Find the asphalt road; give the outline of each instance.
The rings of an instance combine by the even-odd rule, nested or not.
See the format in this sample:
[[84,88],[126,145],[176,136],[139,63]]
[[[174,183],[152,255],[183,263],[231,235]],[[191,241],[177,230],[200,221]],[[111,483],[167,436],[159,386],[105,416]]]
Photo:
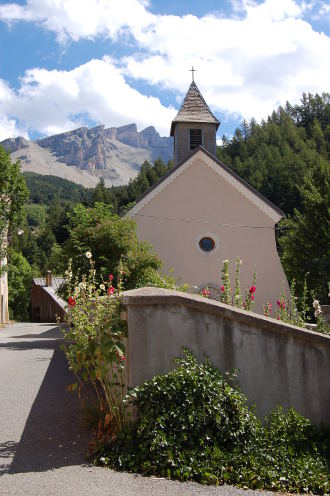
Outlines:
[[[88,447],[89,433],[83,427],[79,400],[75,394],[66,391],[66,386],[74,381],[60,347],[62,340],[62,330],[54,324],[17,323],[0,329],[0,496],[68,496],[191,496],[195,495],[216,496],[256,496],[254,491],[238,489],[230,486],[214,487],[200,485],[192,483],[181,483],[158,478],[149,478],[89,465],[86,461],[85,455]],[[257,495],[271,494],[257,491]]]

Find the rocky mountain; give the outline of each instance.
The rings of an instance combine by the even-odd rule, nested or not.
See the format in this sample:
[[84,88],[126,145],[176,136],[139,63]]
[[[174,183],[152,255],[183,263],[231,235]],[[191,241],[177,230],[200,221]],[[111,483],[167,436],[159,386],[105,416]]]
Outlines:
[[130,124],[125,126],[106,128],[102,125],[89,129],[85,127],[34,141],[30,141],[22,137],[6,139],[0,144],[10,153],[13,160],[20,159],[23,172],[35,172],[39,174],[53,175],[73,181],[86,187],[94,187],[102,176],[108,186],[124,184],[136,176],[141,165],[145,160],[152,161],[160,157],[166,162],[173,157],[173,143],[172,138],[160,136],[154,127],[150,126],[138,133],[136,124]]

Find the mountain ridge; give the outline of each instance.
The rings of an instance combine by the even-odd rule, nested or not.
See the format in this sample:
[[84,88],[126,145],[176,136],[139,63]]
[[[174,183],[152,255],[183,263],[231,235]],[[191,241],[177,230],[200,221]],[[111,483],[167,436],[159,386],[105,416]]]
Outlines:
[[21,160],[22,172],[33,172],[44,175],[52,175],[64,178],[87,187],[94,187],[102,176],[107,186],[120,185],[127,183],[136,176],[144,160],[151,162],[160,157],[166,162],[173,157],[173,139],[169,137],[161,137],[154,127],[150,126],[139,132],[135,123],[122,126],[106,128],[103,124],[92,128],[84,127],[32,141],[22,137],[5,139],[1,144],[11,155],[12,160]]

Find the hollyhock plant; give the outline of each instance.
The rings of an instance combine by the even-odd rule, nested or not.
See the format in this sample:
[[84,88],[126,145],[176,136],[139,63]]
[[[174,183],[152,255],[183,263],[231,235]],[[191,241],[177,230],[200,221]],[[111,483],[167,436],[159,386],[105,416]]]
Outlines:
[[245,309],[251,311],[253,307],[254,303],[255,296],[256,290],[256,272],[254,272],[253,279],[253,284],[246,288],[245,295]]
[[73,308],[76,304],[76,302],[75,297],[74,299],[71,295],[68,299],[68,302],[69,306]]
[[230,260],[226,259],[223,261],[222,276],[222,284],[223,290],[221,294],[221,301],[224,303],[229,305],[232,304],[231,289],[230,279],[229,274],[229,261]]
[[209,298],[210,296],[210,290],[209,292],[208,288],[203,288],[203,289],[202,293],[203,297]]
[[[127,335],[126,323],[121,321],[121,305],[119,297],[122,290],[122,284],[120,276],[116,288],[112,283],[113,277],[106,281],[99,282],[101,278],[96,278],[94,258],[85,256],[89,259],[90,270],[88,274],[82,276],[81,281],[67,278],[67,283],[70,294],[68,301],[70,312],[68,319],[69,327],[65,334],[65,352],[70,368],[77,377],[78,381],[70,388],[73,390],[81,387],[84,382],[90,382],[94,388],[99,404],[99,410],[110,417],[115,430],[121,429],[126,419],[126,407],[123,402],[125,389],[124,372],[126,356],[125,349],[125,342]],[[68,274],[72,271],[69,266]]]
[[242,308],[242,301],[240,285],[240,267],[242,263],[242,261],[238,256],[236,262],[235,281],[235,288],[234,299],[233,303],[235,307]]

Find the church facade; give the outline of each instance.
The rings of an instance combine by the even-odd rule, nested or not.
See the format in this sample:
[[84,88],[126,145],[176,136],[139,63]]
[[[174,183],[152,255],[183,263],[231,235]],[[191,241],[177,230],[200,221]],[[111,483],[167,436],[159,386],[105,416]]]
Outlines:
[[277,253],[275,237],[275,227],[283,215],[282,211],[264,197],[216,158],[216,132],[220,124],[208,107],[196,84],[192,81],[181,107],[171,126],[171,134],[174,138],[174,168],[153,187],[147,191],[128,214],[136,221],[139,238],[150,242],[164,263],[166,273],[174,268],[174,275],[200,291],[207,286],[211,292],[211,297],[219,296],[221,284],[221,270],[224,259],[228,259],[231,269],[231,280],[233,286],[236,260],[238,256],[242,260],[241,273],[241,286],[243,294],[247,285],[251,285],[254,271],[258,272],[257,276],[254,311],[263,313],[263,304],[267,302],[275,303],[283,289],[289,295],[288,284]]

